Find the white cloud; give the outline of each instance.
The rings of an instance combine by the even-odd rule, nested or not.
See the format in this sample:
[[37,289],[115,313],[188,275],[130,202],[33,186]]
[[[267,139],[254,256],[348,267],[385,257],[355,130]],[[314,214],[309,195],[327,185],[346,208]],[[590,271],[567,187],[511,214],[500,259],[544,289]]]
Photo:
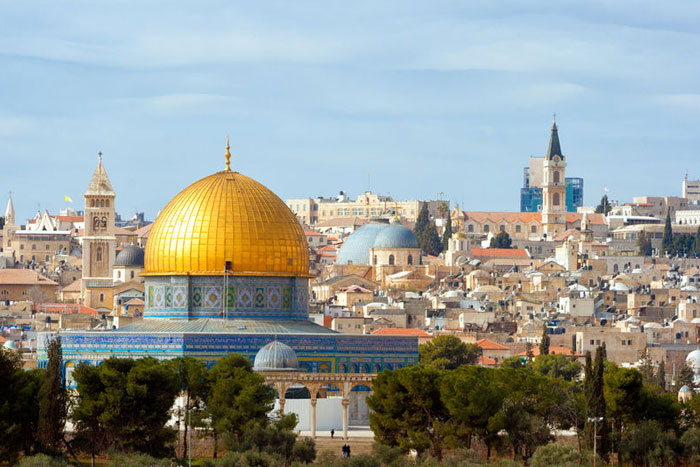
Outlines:
[[700,94],[694,93],[677,93],[673,94],[658,94],[650,97],[650,101],[652,104],[668,108],[686,111],[700,112]]

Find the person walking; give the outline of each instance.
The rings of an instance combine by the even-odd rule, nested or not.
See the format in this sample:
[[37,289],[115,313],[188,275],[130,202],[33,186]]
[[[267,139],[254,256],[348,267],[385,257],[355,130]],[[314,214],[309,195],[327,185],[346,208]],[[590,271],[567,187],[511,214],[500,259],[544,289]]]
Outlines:
[[334,429],[331,429],[330,433],[331,439],[334,439],[334,433],[335,433]]

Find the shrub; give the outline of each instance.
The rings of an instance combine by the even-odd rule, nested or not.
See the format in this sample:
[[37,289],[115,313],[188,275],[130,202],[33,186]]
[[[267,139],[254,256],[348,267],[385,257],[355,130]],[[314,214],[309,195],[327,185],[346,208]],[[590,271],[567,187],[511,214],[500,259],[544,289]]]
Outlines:
[[60,457],[51,457],[47,455],[43,454],[39,454],[32,456],[28,456],[21,459],[17,465],[19,467],[64,467],[72,465],[66,458]]
[[111,457],[110,467],[168,467],[171,465],[171,461],[167,459],[158,459],[142,453],[115,453]]

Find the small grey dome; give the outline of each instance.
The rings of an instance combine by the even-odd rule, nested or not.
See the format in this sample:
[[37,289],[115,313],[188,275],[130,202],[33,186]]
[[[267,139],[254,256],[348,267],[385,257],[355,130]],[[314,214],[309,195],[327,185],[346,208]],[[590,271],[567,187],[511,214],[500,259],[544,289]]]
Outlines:
[[253,369],[256,371],[292,371],[299,370],[299,363],[295,351],[289,346],[276,340],[262,347],[255,356]]
[[681,393],[690,393],[692,392],[690,388],[686,385],[685,385],[681,387],[679,391]]
[[131,267],[144,267],[144,249],[141,248],[135,245],[130,245],[118,253],[115,260],[114,266]]
[[419,248],[418,242],[413,232],[409,229],[399,223],[392,223],[380,231],[376,237],[373,246],[374,249],[411,248]]
[[16,344],[13,340],[8,340],[4,343],[3,347],[6,349],[10,350],[14,350],[18,348]]

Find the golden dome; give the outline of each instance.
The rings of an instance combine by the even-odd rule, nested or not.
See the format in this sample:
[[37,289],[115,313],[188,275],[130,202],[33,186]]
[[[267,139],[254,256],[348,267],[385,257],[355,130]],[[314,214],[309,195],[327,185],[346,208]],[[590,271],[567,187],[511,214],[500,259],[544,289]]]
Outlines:
[[304,232],[295,216],[282,200],[267,188],[253,179],[227,169],[199,180],[183,190],[161,211],[154,223],[148,237],[145,253],[145,275],[223,275],[227,262],[231,262],[227,274],[241,276],[298,276],[309,277],[309,254]]

